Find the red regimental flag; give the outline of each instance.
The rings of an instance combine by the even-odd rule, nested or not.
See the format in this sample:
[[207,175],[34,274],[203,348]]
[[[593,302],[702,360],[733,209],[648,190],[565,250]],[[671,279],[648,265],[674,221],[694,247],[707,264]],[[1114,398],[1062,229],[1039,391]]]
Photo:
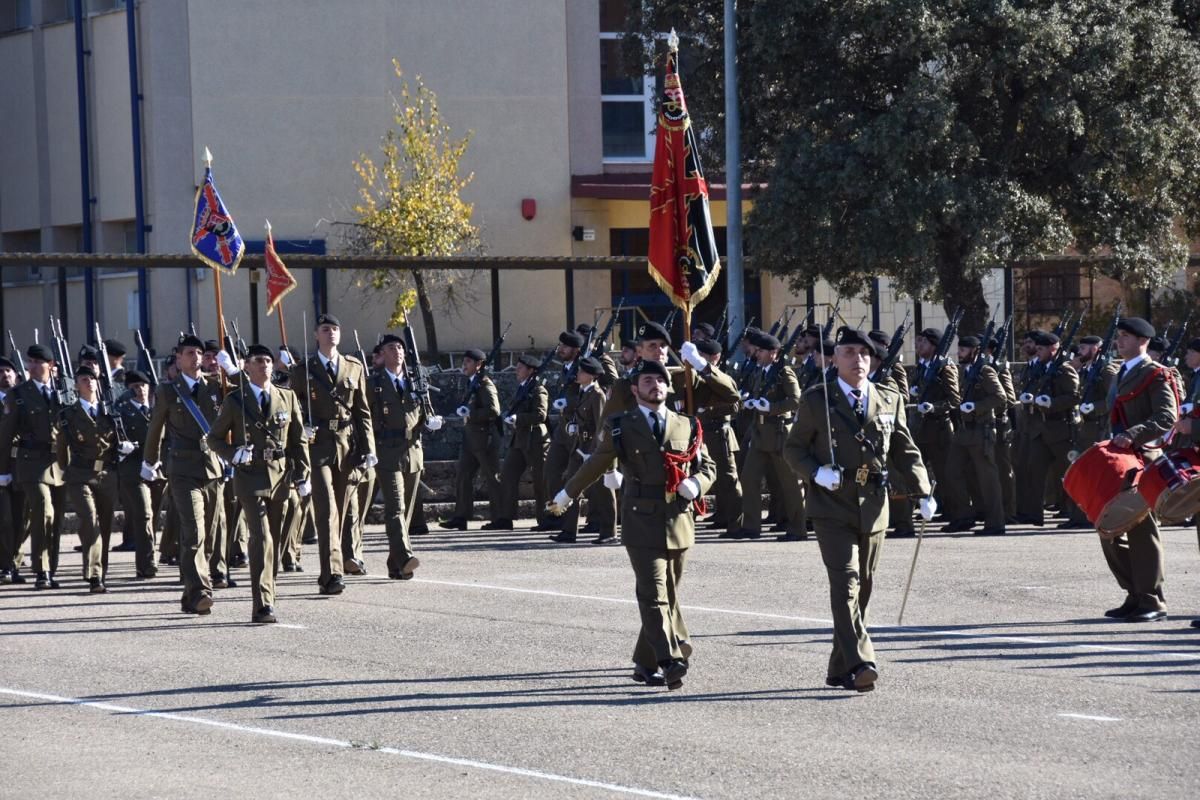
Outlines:
[[288,293],[296,287],[296,281],[276,252],[271,232],[268,229],[265,251],[265,260],[267,276],[267,314],[269,315]]

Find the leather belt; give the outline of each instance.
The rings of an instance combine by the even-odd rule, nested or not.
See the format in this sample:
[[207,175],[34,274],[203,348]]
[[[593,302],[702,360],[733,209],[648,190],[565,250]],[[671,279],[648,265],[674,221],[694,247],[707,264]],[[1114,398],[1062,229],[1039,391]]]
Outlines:
[[333,418],[326,420],[322,420],[320,424],[315,426],[319,430],[328,430],[331,432],[336,433],[348,427],[352,424],[353,420],[349,418]]
[[666,492],[665,485],[645,485],[631,481],[627,479],[623,484],[621,490],[623,496],[634,498],[666,500]]
[[50,443],[44,442],[38,442],[22,440],[17,444],[21,449],[40,452],[49,452],[52,450]]
[[71,468],[82,469],[86,469],[98,473],[103,472],[114,466],[104,459],[94,460],[74,457],[69,461]]
[[261,451],[263,460],[280,460],[286,457],[286,450],[283,448],[265,448]]

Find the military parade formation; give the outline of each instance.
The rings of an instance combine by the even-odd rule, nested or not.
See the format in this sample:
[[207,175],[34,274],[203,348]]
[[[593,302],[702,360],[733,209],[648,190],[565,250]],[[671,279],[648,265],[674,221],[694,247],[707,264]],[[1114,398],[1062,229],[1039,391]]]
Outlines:
[[[815,540],[828,575],[834,632],[826,683],[858,692],[872,691],[880,674],[866,620],[884,538],[914,536],[938,515],[941,532],[1002,536],[1010,525],[1042,527],[1057,513],[1060,530],[1095,528],[1123,600],[1106,615],[1134,623],[1166,618],[1161,524],[1191,524],[1200,508],[1200,425],[1193,424],[1200,387],[1200,338],[1184,342],[1186,324],[1162,338],[1147,320],[1116,314],[1102,335],[1081,335],[1082,315],[1014,339],[1012,319],[977,333],[959,332],[961,312],[944,329],[926,328],[912,336],[915,364],[901,364],[909,321],[890,334],[836,325],[836,307],[822,325],[784,315],[767,329],[696,323],[675,347],[675,318],[638,325],[636,337],[611,343],[622,308],[617,307],[605,326],[563,331],[549,352],[514,359],[515,390],[503,393],[494,379],[504,340],[460,354],[465,389],[454,412],[463,433],[454,472],[455,506],[440,528],[467,531],[479,489],[488,501],[484,531],[543,531],[553,543],[623,544],[631,563],[641,623],[633,654],[635,681],[675,689],[682,685],[694,648],[681,612],[680,583],[699,526],[721,540]],[[307,332],[304,352],[182,333],[162,366],[140,339],[128,366],[126,346],[95,331],[92,343],[73,352],[53,319],[48,343],[36,343],[0,362],[0,582],[53,591],[76,568],[90,593],[108,592],[110,549],[132,550],[137,581],[155,580],[167,568],[182,586],[181,613],[211,615],[216,591],[236,585],[235,572],[248,566],[254,624],[277,621],[277,573],[302,571],[302,548],[316,543],[318,593],[339,596],[350,577],[368,574],[362,538],[368,511],[381,496],[389,579],[409,581],[421,565],[412,538],[426,533],[423,439],[445,429],[412,328],[379,336],[372,352],[342,353],[342,323],[322,313]],[[81,561],[59,551],[66,511],[77,517]],[[521,486],[532,483],[534,518],[520,519]],[[110,543],[116,509],[124,510],[123,545]]]

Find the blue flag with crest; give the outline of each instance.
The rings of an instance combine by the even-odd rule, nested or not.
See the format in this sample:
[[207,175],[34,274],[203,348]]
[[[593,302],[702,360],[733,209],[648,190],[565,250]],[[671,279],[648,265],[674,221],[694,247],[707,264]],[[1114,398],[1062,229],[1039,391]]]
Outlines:
[[245,251],[245,245],[233,219],[225,207],[213,181],[211,167],[206,167],[204,181],[197,191],[195,202],[194,224],[191,239],[191,250],[198,258],[211,267],[232,274],[236,271]]

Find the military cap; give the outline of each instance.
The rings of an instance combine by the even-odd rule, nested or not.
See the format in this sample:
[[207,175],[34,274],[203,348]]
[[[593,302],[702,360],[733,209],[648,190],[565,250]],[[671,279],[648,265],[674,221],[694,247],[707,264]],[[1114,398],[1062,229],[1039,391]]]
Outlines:
[[118,340],[110,338],[104,340],[105,348],[109,356],[119,356],[126,355],[128,351],[125,345]]
[[1200,337],[1191,339],[1187,345],[1187,349],[1193,351],[1200,352]]
[[205,343],[195,335],[189,334],[182,334],[179,338],[175,349],[179,349],[187,347],[195,347],[203,350],[205,347]]
[[922,330],[918,335],[928,340],[935,346],[939,344],[943,335],[943,331],[941,329],[933,327],[929,327]]
[[711,324],[704,322],[700,322],[692,325],[692,330],[703,332],[706,336],[711,337],[715,336],[716,332],[715,328]]
[[166,355],[165,362],[165,366],[169,367],[174,365],[176,361],[176,355],[173,353]]
[[832,339],[823,339],[821,345],[822,352],[825,357],[828,357],[834,355],[836,344]]
[[1038,331],[1033,331],[1031,337],[1037,346],[1051,346],[1060,342],[1060,338],[1052,332]]
[[804,329],[803,335],[816,338],[821,338],[822,330],[820,326],[814,325],[810,325]]
[[98,361],[100,357],[99,349],[86,344],[81,346],[76,360],[83,361]]
[[389,333],[383,335],[379,343],[379,347],[381,348],[386,345],[395,343],[403,345],[403,340],[399,335]]
[[597,359],[590,357],[585,357],[580,360],[579,365],[579,369],[588,374],[594,376],[600,375],[603,371],[603,367]]
[[476,348],[471,348],[464,351],[464,357],[481,363],[486,357],[483,351]]
[[744,336],[748,337],[753,334],[762,333],[761,329],[757,326],[747,326],[744,332]]
[[373,356],[378,356],[381,352],[383,348],[384,344],[382,341],[375,344],[371,351]]
[[147,384],[151,383],[149,376],[137,369],[125,370],[124,378],[124,382],[127,387],[140,383]]
[[776,350],[780,349],[782,345],[778,338],[770,334],[759,332],[752,341],[753,345],[761,349],[770,350]]
[[585,338],[594,331],[594,327],[586,323],[581,323],[576,326],[575,331]]
[[967,335],[958,337],[958,347],[978,348],[981,344],[981,340],[979,336],[971,335]]
[[1117,328],[1132,334],[1137,337],[1151,339],[1155,337],[1156,332],[1153,326],[1144,319],[1136,317],[1127,317],[1119,320]]
[[30,358],[48,362],[54,361],[55,357],[49,347],[43,344],[34,344],[27,347],[26,356]]
[[642,360],[636,372],[637,377],[648,374],[655,375],[662,378],[665,382],[670,382],[670,376],[666,367],[659,362],[650,360]]
[[665,327],[658,323],[652,322],[648,322],[639,327],[638,332],[639,341],[660,341],[669,346],[671,345],[671,338]]
[[884,348],[890,347],[891,343],[891,338],[886,332],[876,329],[868,332],[867,336],[878,346]]
[[11,369],[15,371],[16,367],[14,363],[9,359],[0,355],[0,368],[4,368]]
[[1164,337],[1156,336],[1150,339],[1148,345],[1148,349],[1157,352],[1164,352],[1168,346]]
[[636,350],[637,346],[636,341],[629,339],[625,339],[621,341],[621,349],[625,349]]
[[340,328],[341,324],[337,318],[331,314],[326,313],[317,316],[315,323],[315,327],[319,327],[323,325],[329,325]]
[[246,353],[247,358],[260,356],[264,356],[274,360],[274,355],[271,349],[265,345],[257,344],[253,344],[248,347]]
[[573,331],[563,331],[559,337],[559,342],[565,346],[578,348],[583,346],[585,340],[583,336]]
[[845,325],[839,332],[839,336],[836,342],[837,345],[858,345],[866,347],[870,354],[875,355],[878,353],[876,345],[870,338],[868,334]]
[[1084,345],[1099,345],[1103,343],[1102,337],[1094,335],[1083,336],[1079,341],[1079,344]]
[[206,354],[210,352],[214,353],[218,352],[222,349],[218,342],[214,339],[209,339],[203,341],[203,350]]
[[77,381],[83,378],[88,378],[97,379],[97,373],[92,367],[85,365],[81,365],[75,370],[74,379]]
[[708,339],[696,343],[697,352],[707,355],[716,355],[720,354],[722,350],[721,343],[715,339]]
[[534,356],[529,354],[524,354],[518,358],[518,363],[536,371],[541,367],[541,361]]

